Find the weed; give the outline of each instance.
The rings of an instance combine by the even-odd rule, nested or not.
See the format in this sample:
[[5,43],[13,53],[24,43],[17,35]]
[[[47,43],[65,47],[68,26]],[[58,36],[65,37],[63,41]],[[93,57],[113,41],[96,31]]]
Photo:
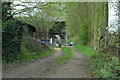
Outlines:
[[73,53],[71,49],[66,47],[62,47],[61,49],[66,53],[65,55],[61,57],[56,60],[56,64],[54,64],[54,66],[61,65],[61,64],[65,64],[73,55]]
[[[28,41],[32,39],[26,38],[25,38],[25,39],[21,46],[21,61],[24,62],[29,62],[42,58],[44,58],[52,54],[54,50],[55,49],[51,47],[50,50],[46,49],[45,50],[42,46],[41,48],[41,45],[38,45],[38,41],[37,43],[35,40],[30,41],[32,42]],[[40,44],[41,43],[39,43],[39,44]],[[37,45],[37,46],[36,47],[36,45]]]
[[51,71],[51,68],[46,68],[46,71]]
[[88,56],[89,58],[94,55],[95,51],[95,50],[86,46],[80,45],[75,45],[75,49],[84,54]]
[[119,62],[118,64],[118,58],[117,57],[113,57],[110,55],[101,53],[99,54],[98,52],[98,55],[93,55],[97,57],[95,58],[96,57],[91,57],[90,62],[88,65],[89,65],[89,69],[90,68],[93,70],[92,73],[93,76],[99,78],[118,78],[119,75],[120,77],[120,71],[119,73],[120,67],[119,68],[120,64]]
[[98,53],[95,51],[93,51],[95,50],[86,46],[80,45],[76,45],[75,48],[77,50],[82,53],[83,53],[89,57],[89,62],[87,66],[87,68],[90,68],[88,69],[92,71],[90,72],[93,77],[100,78],[118,78],[120,75],[120,71],[119,73],[120,67],[120,63],[118,61],[118,57],[113,57],[112,55],[103,53]]
[[54,74],[56,74],[56,72],[51,72]]

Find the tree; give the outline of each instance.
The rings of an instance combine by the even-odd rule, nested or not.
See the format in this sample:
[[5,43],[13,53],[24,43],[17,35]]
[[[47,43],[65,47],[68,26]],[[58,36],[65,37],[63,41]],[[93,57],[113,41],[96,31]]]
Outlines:
[[[78,2],[74,3],[66,3],[66,15],[67,13],[66,20],[67,30],[69,33],[71,38],[74,38],[75,43],[76,41],[80,42],[80,44],[84,45],[88,45],[90,47],[97,49],[103,49],[103,46],[107,47],[106,46],[106,44],[107,44],[105,40],[106,38],[104,37],[101,41],[100,39],[101,37],[106,36],[106,32],[105,31],[108,25],[108,3],[106,2],[99,3],[99,2],[96,3],[92,2],[86,3],[84,2],[80,3],[82,2]],[[102,46],[98,46],[101,45],[102,45]],[[99,42],[100,40],[100,44]]]
[[[25,5],[25,8],[18,11],[15,11],[14,14],[18,13],[17,14],[18,17],[16,18],[20,19],[20,20],[32,25],[36,27],[37,31],[37,38],[40,38],[47,39],[48,34],[47,36],[47,34],[49,29],[52,28],[55,23],[54,23],[58,18],[59,17],[63,16],[63,14],[61,14],[62,7],[59,7],[62,5],[59,3],[50,3],[52,2],[48,3],[39,2],[33,3],[32,2],[27,4],[35,4],[35,5],[31,7],[26,7]],[[23,6],[25,4],[26,4],[28,3],[24,3],[20,5],[20,4],[18,5]]]
[[9,2],[3,2],[2,5],[2,12],[3,16],[2,21],[3,19],[2,28],[2,36],[3,34],[2,39],[2,59],[3,59],[2,61],[7,63],[12,62],[15,60],[17,60],[20,54],[20,48],[22,39],[23,31],[22,26],[22,22],[19,21],[15,19],[13,19],[13,17],[11,13],[12,12],[11,3]]
[[12,18],[14,17],[11,15],[12,8],[11,7],[11,5],[13,3],[10,2],[3,2],[2,5],[2,21],[3,23],[8,20]]
[[118,45],[118,54],[120,57],[120,0],[118,3],[118,42],[119,40]]

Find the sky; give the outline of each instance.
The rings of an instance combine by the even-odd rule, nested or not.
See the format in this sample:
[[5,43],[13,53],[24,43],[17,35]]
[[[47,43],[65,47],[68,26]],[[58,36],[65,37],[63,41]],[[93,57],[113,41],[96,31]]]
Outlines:
[[[109,5],[109,19],[108,24],[110,28],[109,27],[109,31],[113,30],[111,31],[116,31],[118,27],[117,24],[118,16],[116,16],[116,11],[114,10],[116,10],[111,4],[110,2]],[[114,4],[116,4],[115,2]],[[113,25],[112,26],[112,24],[113,24]]]

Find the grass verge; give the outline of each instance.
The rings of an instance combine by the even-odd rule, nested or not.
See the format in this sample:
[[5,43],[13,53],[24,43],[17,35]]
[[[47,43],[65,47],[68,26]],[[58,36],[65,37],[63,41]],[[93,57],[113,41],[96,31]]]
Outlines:
[[75,47],[74,48],[78,51],[88,56],[89,58],[94,55],[95,51],[95,50],[86,46],[80,45],[75,45]]
[[76,45],[75,48],[77,50],[82,53],[83,53],[89,57],[89,62],[87,66],[87,68],[89,68],[91,75],[92,76],[96,78],[120,78],[120,70],[119,72],[120,68],[120,63],[118,61],[118,57],[113,56],[108,53],[98,53],[95,51],[93,51],[95,50],[86,46],[78,45]]
[[44,58],[50,55],[54,52],[54,48],[52,47],[50,47],[50,50],[44,51],[45,52],[41,53],[40,58]]
[[56,64],[53,65],[57,66],[58,65],[65,64],[73,55],[72,49],[71,49],[67,47],[63,47],[61,48],[66,54],[65,55],[61,57],[56,60]]
[[44,58],[52,54],[54,50],[53,46],[52,48],[51,46],[50,50],[43,50],[41,53],[40,51],[38,55],[38,51],[37,53],[35,52],[29,52],[27,48],[23,46],[21,46],[22,50],[21,48],[21,58],[20,62],[23,62],[21,63],[25,62],[29,62],[39,59]]

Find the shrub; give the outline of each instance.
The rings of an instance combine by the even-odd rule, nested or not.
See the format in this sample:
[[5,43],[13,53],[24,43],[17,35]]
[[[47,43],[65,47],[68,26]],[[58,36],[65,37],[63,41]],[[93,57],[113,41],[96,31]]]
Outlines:
[[44,47],[39,41],[34,38],[27,36],[23,38],[23,44],[29,51],[30,52],[36,52],[38,54],[42,52],[43,52]]
[[37,40],[31,37],[27,36],[23,38],[23,41],[21,47],[21,61],[24,62],[28,62],[33,61],[37,59],[46,57],[51,54],[54,50],[53,48],[47,49],[49,48],[43,48],[45,47],[41,44],[42,43]]
[[26,62],[33,61],[34,59],[34,55],[35,57],[34,53],[30,53],[24,45],[22,43],[21,48],[21,61]]
[[12,19],[10,20],[9,20],[4,23],[3,22],[3,27],[2,42],[2,57],[3,61],[9,63],[15,61],[13,60],[17,60],[17,58],[20,52],[20,47],[22,39],[23,32],[22,23],[21,22],[17,20]]
[[118,57],[114,57],[110,54],[102,53],[98,53],[94,51],[95,50],[86,46],[80,45],[76,45],[75,48],[76,49],[80,52],[86,54],[89,58],[89,62],[88,67],[91,71],[92,76],[96,78],[119,78],[120,74],[119,69],[120,71],[120,63],[118,61]]

